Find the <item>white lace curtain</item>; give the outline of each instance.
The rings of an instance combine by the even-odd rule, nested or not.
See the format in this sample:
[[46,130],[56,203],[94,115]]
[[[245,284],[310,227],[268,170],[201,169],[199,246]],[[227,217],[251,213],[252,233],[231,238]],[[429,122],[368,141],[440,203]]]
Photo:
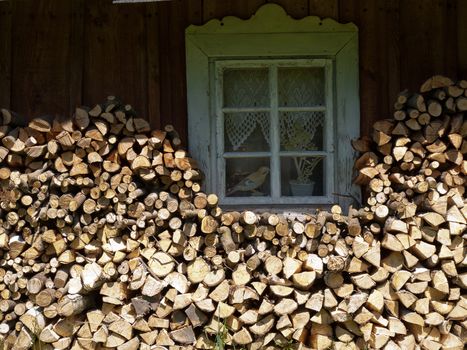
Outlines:
[[[224,72],[224,108],[266,108],[270,106],[269,85],[269,73],[267,68],[244,68],[240,69],[229,69]],[[280,68],[278,76],[279,107],[304,107],[324,105],[324,72],[322,68]],[[226,113],[224,122],[225,126],[225,133],[234,151],[238,150],[258,127],[259,127],[266,143],[270,146],[270,117],[268,112],[258,111],[250,112]],[[304,128],[312,140],[317,130],[321,130],[324,125],[324,112],[281,112],[279,121],[281,140],[292,138],[297,124]]]

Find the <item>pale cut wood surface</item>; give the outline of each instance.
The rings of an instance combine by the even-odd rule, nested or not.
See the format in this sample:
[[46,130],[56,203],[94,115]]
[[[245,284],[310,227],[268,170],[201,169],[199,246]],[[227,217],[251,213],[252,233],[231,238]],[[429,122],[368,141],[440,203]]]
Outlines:
[[[467,226],[467,212],[465,204],[466,146],[465,112],[461,104],[448,102],[466,94],[467,82],[434,77],[422,84],[424,93],[402,93],[398,99],[399,117],[375,122],[373,138],[363,138],[352,143],[361,155],[355,163],[356,180],[368,193],[363,208],[332,206],[329,211],[288,215],[253,211],[229,212],[219,207],[219,196],[200,191],[203,175],[181,145],[180,136],[171,125],[152,132],[130,107],[112,96],[93,108],[80,107],[70,121],[36,117],[26,126],[17,126],[14,114],[2,109],[0,124],[4,156],[0,163],[1,184],[0,247],[5,256],[0,267],[0,336],[6,344],[29,348],[37,337],[48,346],[61,349],[98,347],[132,349],[157,347],[198,348],[211,347],[219,330],[225,333],[226,346],[273,349],[281,344],[300,343],[303,348],[327,349],[333,344],[337,347],[463,349],[465,340],[463,325],[467,319],[465,259],[465,230]],[[428,124],[419,121],[424,110],[429,112]],[[431,106],[438,104],[443,108],[439,116]],[[45,153],[30,152],[43,145]],[[70,135],[67,143],[60,142],[66,132]],[[412,118],[408,110],[418,110]]]

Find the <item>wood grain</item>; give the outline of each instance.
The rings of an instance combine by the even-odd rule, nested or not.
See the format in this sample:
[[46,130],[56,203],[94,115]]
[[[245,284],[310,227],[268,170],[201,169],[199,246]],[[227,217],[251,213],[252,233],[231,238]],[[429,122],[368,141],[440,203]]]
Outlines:
[[332,18],[338,21],[339,15],[339,0],[330,0],[326,1],[316,0],[309,0],[309,15],[314,16],[318,16],[322,18]]
[[13,20],[12,73],[13,78],[12,83],[11,107],[22,114],[32,116],[48,113],[55,114],[67,114],[69,102],[67,71],[66,67],[69,63],[69,51],[70,29],[69,23],[70,7],[70,2],[59,2],[51,0],[43,0],[39,2],[27,1],[15,4],[12,20]]
[[11,81],[11,52],[12,18],[12,4],[9,2],[1,2],[0,5],[0,77],[0,106],[8,108],[10,107]]
[[82,104],[83,73],[84,55],[83,49],[84,31],[84,0],[76,0],[71,3],[70,38],[70,63],[68,66],[68,76],[69,80],[68,84],[69,88],[69,103],[68,110],[70,114],[76,107]]
[[359,68],[360,82],[361,132],[364,136],[369,133],[370,126],[369,121],[379,118],[382,109],[378,100],[379,94],[379,83],[381,80],[381,72],[379,64],[379,57],[378,53],[380,44],[378,38],[378,21],[379,19],[378,6],[374,1],[366,0],[358,3],[351,1],[340,1],[339,6],[339,18],[342,23],[351,22],[355,23],[359,29],[359,40],[360,48],[359,55],[360,61]]
[[155,3],[146,4],[145,14],[146,25],[145,29],[146,33],[146,51],[147,73],[147,99],[148,103],[147,108],[148,111],[147,118],[152,127],[160,127],[161,123],[161,110],[160,106],[161,102],[161,93],[159,53],[160,46],[159,41],[159,10]]
[[[214,340],[221,330],[224,338],[233,340],[232,347],[272,350],[279,344],[264,344],[266,337],[290,348],[315,349],[357,349],[464,349],[462,328],[467,319],[464,292],[467,288],[465,233],[467,225],[467,209],[465,205],[466,143],[467,83],[437,75],[424,82],[417,93],[402,92],[396,100],[403,115],[374,123],[371,138],[364,137],[351,142],[360,157],[354,162],[355,182],[370,194],[359,210],[335,205],[315,213],[280,215],[264,212],[222,210],[217,195],[201,192],[203,176],[195,160],[189,157],[172,125],[152,131],[148,123],[111,96],[95,108],[78,107],[70,120],[60,121],[50,117],[38,117],[21,127],[11,111],[1,109],[0,128],[9,131],[0,137],[1,222],[0,247],[9,260],[0,268],[0,334],[7,349],[31,349],[38,338],[48,348],[130,350],[157,348],[200,350],[214,347]],[[412,110],[427,114],[431,120],[409,117]],[[352,173],[341,164],[341,172],[348,177]],[[445,103],[448,95],[455,103]],[[23,163],[26,154],[32,160]]]
[[268,0],[269,3],[275,3],[283,7],[290,16],[297,19],[302,18],[308,15],[308,0],[299,0],[295,1],[281,0]]
[[[23,114],[34,116],[45,112],[67,114],[75,105],[83,103],[92,105],[107,95],[117,95],[122,97],[155,126],[171,123],[176,125],[182,136],[186,134],[186,99],[184,30],[190,23],[199,24],[212,19],[231,15],[247,19],[267,0],[196,0],[153,3],[112,5],[109,0],[61,2],[52,0],[28,1],[17,2],[7,1],[0,3],[0,105],[10,107]],[[314,0],[302,1],[270,0],[282,5],[292,17],[302,17],[306,14],[337,19],[343,22],[355,22],[360,28],[360,44],[362,132],[367,134],[371,121],[392,115],[392,104],[398,91],[407,88],[414,90],[431,74],[444,74],[458,79],[467,77],[467,25],[464,19],[467,15],[467,6],[463,0],[412,0],[400,1]]]
[[116,95],[131,104],[138,113],[145,116],[147,112],[146,78],[146,48],[144,20],[143,20],[145,4],[127,4],[111,5],[108,1],[99,0],[97,1],[86,1],[85,16],[84,65],[83,88],[83,103],[93,105],[107,95]]
[[169,44],[170,70],[171,74],[168,78],[171,82],[172,86],[170,99],[172,106],[172,115],[166,117],[171,119],[162,122],[165,124],[169,123],[174,125],[181,135],[183,140],[187,140],[187,114],[186,77],[184,69],[177,68],[186,66],[185,55],[185,28],[190,24],[201,24],[202,20],[202,4],[201,0],[192,0],[188,2],[178,0],[169,3],[169,21],[170,37]]
[[236,16],[241,18],[246,19],[252,16],[256,11],[259,7],[267,2],[266,0],[227,0],[220,2],[216,0],[203,0],[203,21],[205,22],[211,19],[216,18],[222,18],[226,16]]
[[445,74],[445,57],[448,53],[444,28],[444,20],[449,21],[442,15],[445,11],[446,2],[438,0],[429,0],[421,2],[413,0],[408,0],[400,3],[400,18],[401,34],[400,38],[401,52],[401,87],[413,90],[417,90],[421,82],[425,81],[428,77],[434,74]]
[[[383,91],[382,95],[384,98],[383,105],[381,109],[389,112],[388,117],[393,109],[393,105],[396,100],[397,95],[402,89],[400,85],[400,67],[401,63],[399,59],[401,53],[399,45],[399,38],[400,34],[399,19],[400,15],[399,10],[399,0],[388,0],[383,3],[384,8],[384,12],[381,19],[383,22],[380,28],[380,34],[385,37],[380,41],[384,43],[380,55],[384,60],[384,67],[380,68],[384,71],[382,73],[383,83],[379,85]],[[373,120],[376,121],[376,115]]]
[[379,119],[380,104],[381,94],[379,85],[382,80],[381,57],[374,52],[380,52],[383,43],[379,39],[380,12],[377,3],[372,0],[365,0],[360,2],[357,10],[360,23],[365,23],[365,25],[359,25],[359,29],[361,45],[360,50],[360,60],[365,63],[360,65],[360,99],[361,103],[364,107],[362,111],[363,120],[360,125],[362,134],[368,134],[371,122],[374,118]]
[[[458,42],[462,46],[462,42],[459,42],[458,36],[465,36],[467,29],[465,26],[463,30],[457,31],[457,23],[456,19],[459,12],[457,0],[447,0],[445,6],[445,11],[443,15],[444,25],[444,38],[446,50],[445,57],[445,67],[444,74],[454,79],[463,79],[467,78],[467,75],[457,75],[460,73],[457,68],[459,59],[458,52]],[[464,9],[464,15],[467,15],[467,9]],[[464,61],[466,56],[464,54]],[[465,45],[465,39],[463,44]],[[464,6],[465,8],[465,1]]]
[[457,0],[457,41],[458,51],[457,55],[458,59],[458,73],[460,78],[464,78],[467,77],[467,22],[465,19],[467,15],[467,3],[461,0]]
[[[169,17],[170,13],[170,4],[166,2],[159,4],[158,5],[159,12],[158,12],[159,46],[160,85],[161,86],[160,95],[160,114],[161,112],[160,120],[163,125],[166,120],[170,120],[173,113],[173,108],[171,96],[173,80],[171,75],[174,68],[170,61],[170,51],[169,44],[171,32]],[[184,72],[186,67],[177,67],[182,68]]]

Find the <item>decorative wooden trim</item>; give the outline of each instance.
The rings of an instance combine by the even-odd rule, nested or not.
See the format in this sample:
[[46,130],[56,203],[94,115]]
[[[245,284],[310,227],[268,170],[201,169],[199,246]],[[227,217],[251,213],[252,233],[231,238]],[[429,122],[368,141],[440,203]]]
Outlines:
[[[335,152],[334,161],[333,191],[336,195],[323,201],[319,199],[316,204],[335,202],[345,206],[351,203],[350,197],[360,198],[360,190],[351,184],[352,165],[356,157],[351,147],[350,140],[358,137],[360,132],[360,120],[358,78],[358,29],[353,23],[341,24],[332,19],[322,19],[312,16],[297,20],[287,15],[284,9],[278,5],[269,3],[261,7],[250,19],[244,20],[229,15],[221,20],[214,19],[201,26],[190,25],[186,30],[187,76],[188,104],[188,127],[190,150],[194,157],[200,160],[200,166],[206,173],[207,178],[206,185],[208,191],[214,191],[219,173],[211,164],[215,164],[216,154],[215,150],[216,130],[211,120],[216,114],[214,98],[215,89],[211,80],[215,71],[215,61],[227,59],[256,59],[276,57],[297,58],[324,58],[333,60],[334,86],[327,87],[334,90],[332,129],[335,134],[331,152]],[[270,204],[255,197],[253,204]],[[231,198],[228,202],[233,203],[238,199]]]
[[221,20],[217,19],[213,19],[201,26],[190,25],[187,29],[185,34],[190,35],[235,34],[274,33],[337,33],[358,32],[356,25],[352,23],[342,24],[330,18],[322,19],[316,16],[310,16],[297,20],[288,15],[282,7],[273,3],[268,3],[259,8],[255,14],[249,19],[245,20],[232,16],[225,17]]

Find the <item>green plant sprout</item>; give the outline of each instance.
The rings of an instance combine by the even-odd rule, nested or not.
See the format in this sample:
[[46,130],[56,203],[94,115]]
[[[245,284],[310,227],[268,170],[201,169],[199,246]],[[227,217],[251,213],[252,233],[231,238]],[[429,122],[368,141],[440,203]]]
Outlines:
[[275,340],[275,344],[279,349],[284,350],[294,350],[296,345],[293,339],[289,339],[286,342],[276,341]]
[[217,350],[225,350],[225,346],[227,338],[228,332],[228,330],[224,319],[224,322],[216,334],[215,342],[215,346],[214,349]]
[[[218,322],[218,326],[217,333],[213,328],[207,327],[205,327],[204,330],[205,334],[208,339],[210,338],[209,334],[211,334],[215,332],[214,350],[225,350],[225,347],[227,340],[228,333],[228,329],[225,318],[222,323]],[[220,321],[220,315],[219,313],[218,318]]]

